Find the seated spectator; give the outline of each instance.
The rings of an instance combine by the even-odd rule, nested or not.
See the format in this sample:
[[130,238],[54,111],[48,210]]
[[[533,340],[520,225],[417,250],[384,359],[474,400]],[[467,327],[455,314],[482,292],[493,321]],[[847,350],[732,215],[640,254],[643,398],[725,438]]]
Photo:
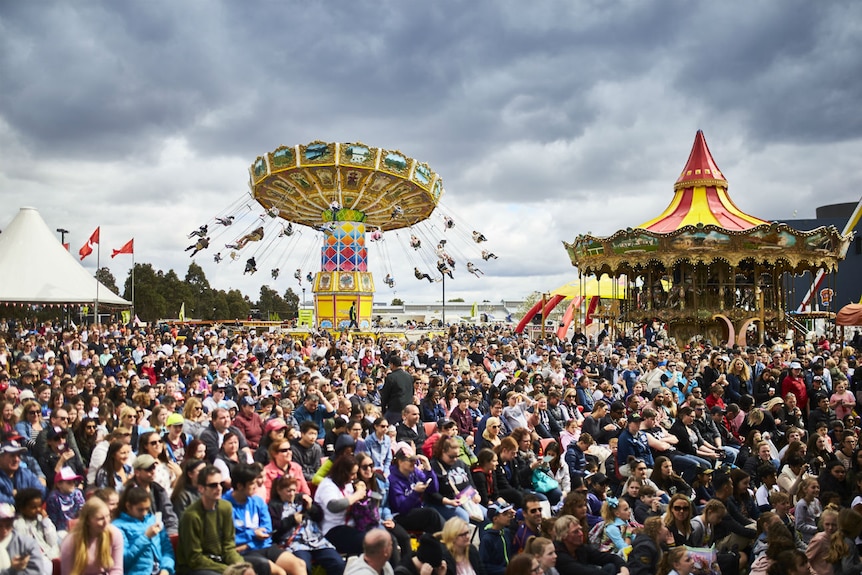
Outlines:
[[119,517],[112,523],[123,535],[123,567],[125,575],[173,575],[175,568],[174,551],[163,524],[156,515],[151,513],[152,505],[149,494],[139,487],[129,487],[121,496]]
[[595,546],[585,543],[585,534],[580,522],[570,515],[563,515],[557,519],[553,526],[553,532],[557,556],[556,568],[561,575],[615,575],[619,573],[627,575],[628,571],[623,560],[619,555],[599,551]]
[[357,501],[364,499],[366,495],[365,483],[359,482],[354,485],[358,472],[358,465],[355,458],[351,452],[345,452],[334,461],[327,477],[322,480],[314,495],[314,502],[318,504],[323,511],[323,518],[321,522],[321,529],[327,538],[341,554],[356,555],[361,549],[362,533],[356,529],[354,520],[348,514],[349,507]]
[[263,499],[253,494],[260,474],[260,469],[256,465],[240,464],[233,469],[231,481],[232,489],[223,498],[231,504],[236,542],[236,551],[248,561],[260,567],[261,560],[268,561],[270,572],[274,575],[282,575],[289,573],[296,575],[305,575],[306,569],[305,562],[272,543],[271,534],[273,530],[271,520],[267,506]]
[[206,462],[200,459],[186,458],[181,467],[182,472],[174,488],[171,498],[171,502],[178,517],[181,518],[184,511],[194,502],[200,498],[200,493],[197,487],[197,477],[200,471],[206,466]]
[[441,541],[443,545],[443,558],[446,562],[448,575],[486,575],[485,567],[480,558],[478,549],[470,543],[471,526],[458,517],[453,517],[444,524],[441,535]]
[[147,454],[137,456],[133,464],[133,476],[123,487],[137,486],[145,490],[151,497],[153,512],[162,514],[162,521],[169,536],[178,533],[178,519],[174,511],[167,492],[163,487],[154,481],[157,462],[153,457]]
[[123,535],[110,521],[110,511],[103,500],[93,497],[85,503],[74,527],[61,544],[61,573],[67,574],[78,573],[85,575],[123,575]]
[[635,505],[633,514],[634,518],[637,523],[644,524],[649,517],[661,517],[660,502],[655,489],[651,486],[647,485],[641,487],[639,491],[638,498]]
[[265,494],[264,499],[268,502],[272,487],[273,481],[277,478],[284,475],[295,477],[298,482],[298,487],[301,494],[311,495],[311,491],[305,479],[302,469],[297,463],[292,460],[294,452],[287,438],[271,442],[269,449],[269,457],[270,461],[263,469]]
[[2,542],[2,550],[8,566],[3,569],[8,573],[24,573],[28,575],[47,575],[51,573],[51,563],[46,556],[42,554],[36,541],[25,534],[19,532],[14,528],[15,510],[11,504],[5,503],[0,503],[0,542]]
[[274,481],[268,507],[273,527],[272,538],[274,543],[285,548],[305,562],[307,571],[311,571],[313,562],[323,567],[328,575],[341,575],[345,567],[344,561],[334,547],[324,536],[318,520],[322,513],[319,507],[315,508],[309,495],[298,493],[298,482],[296,478],[283,475]]
[[76,485],[83,480],[83,476],[77,475],[70,467],[63,467],[57,473],[54,479],[54,487],[48,495],[46,502],[46,510],[49,517],[54,524],[61,540],[65,536],[68,529],[69,520],[77,518],[84,503],[84,497],[82,492]]
[[389,563],[393,548],[393,542],[388,532],[383,529],[374,529],[365,534],[362,543],[363,553],[349,558],[345,568],[344,575],[393,575],[393,569]]
[[510,503],[498,504],[490,504],[488,511],[488,518],[490,523],[481,532],[479,544],[479,553],[480,559],[488,575],[503,575],[511,559],[514,555],[514,548],[512,542],[512,537],[509,527],[515,515],[514,509]]
[[45,493],[45,487],[34,473],[21,467],[21,457],[28,449],[15,441],[4,441],[0,447],[0,502],[12,504],[14,500],[14,496],[17,491],[28,488],[36,488],[44,497]]
[[42,508],[43,500],[41,493],[37,489],[28,488],[19,491],[15,496],[15,505],[18,515],[14,523],[14,528],[17,533],[28,536],[35,540],[41,553],[49,560],[59,558],[60,551],[57,531],[54,524]]

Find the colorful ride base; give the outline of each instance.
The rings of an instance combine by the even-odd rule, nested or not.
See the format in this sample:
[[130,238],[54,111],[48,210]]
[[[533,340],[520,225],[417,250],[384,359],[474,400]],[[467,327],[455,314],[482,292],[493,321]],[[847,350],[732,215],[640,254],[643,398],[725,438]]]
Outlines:
[[350,307],[354,304],[358,327],[361,331],[371,329],[372,309],[374,289],[374,284],[372,274],[368,272],[348,271],[320,271],[315,276],[313,286],[315,314],[317,326],[322,329],[331,329],[340,330],[349,328],[350,322]]

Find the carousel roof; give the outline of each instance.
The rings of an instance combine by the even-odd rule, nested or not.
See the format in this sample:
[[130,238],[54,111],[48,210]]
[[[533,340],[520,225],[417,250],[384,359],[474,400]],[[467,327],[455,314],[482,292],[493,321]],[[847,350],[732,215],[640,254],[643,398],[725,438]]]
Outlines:
[[674,197],[668,207],[657,217],[636,227],[659,233],[670,233],[688,225],[713,225],[728,231],[744,231],[768,222],[745,213],[735,206],[727,193],[728,182],[718,168],[707,145],[703,132],[698,130],[688,161],[674,186]]

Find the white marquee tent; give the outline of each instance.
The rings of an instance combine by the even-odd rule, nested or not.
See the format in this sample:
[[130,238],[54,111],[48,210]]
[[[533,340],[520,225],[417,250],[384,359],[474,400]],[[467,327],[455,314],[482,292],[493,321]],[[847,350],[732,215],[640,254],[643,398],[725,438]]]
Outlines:
[[9,225],[2,229],[0,236],[0,303],[69,304],[95,304],[98,285],[98,303],[115,306],[132,306],[130,302],[116,295],[96,280],[58,240],[34,207],[23,207]]

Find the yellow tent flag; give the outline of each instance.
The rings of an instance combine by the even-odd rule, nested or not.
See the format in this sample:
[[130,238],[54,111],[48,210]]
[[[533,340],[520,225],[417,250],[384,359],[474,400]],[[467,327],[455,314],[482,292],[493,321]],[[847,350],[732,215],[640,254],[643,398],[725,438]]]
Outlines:
[[128,325],[131,319],[131,312],[128,310],[124,311],[121,311],[121,315],[123,325]]
[[472,305],[471,310],[471,317],[475,317],[478,316],[478,306],[476,302],[475,301]]
[[179,320],[181,321],[185,321],[185,310],[184,301],[179,312]]

